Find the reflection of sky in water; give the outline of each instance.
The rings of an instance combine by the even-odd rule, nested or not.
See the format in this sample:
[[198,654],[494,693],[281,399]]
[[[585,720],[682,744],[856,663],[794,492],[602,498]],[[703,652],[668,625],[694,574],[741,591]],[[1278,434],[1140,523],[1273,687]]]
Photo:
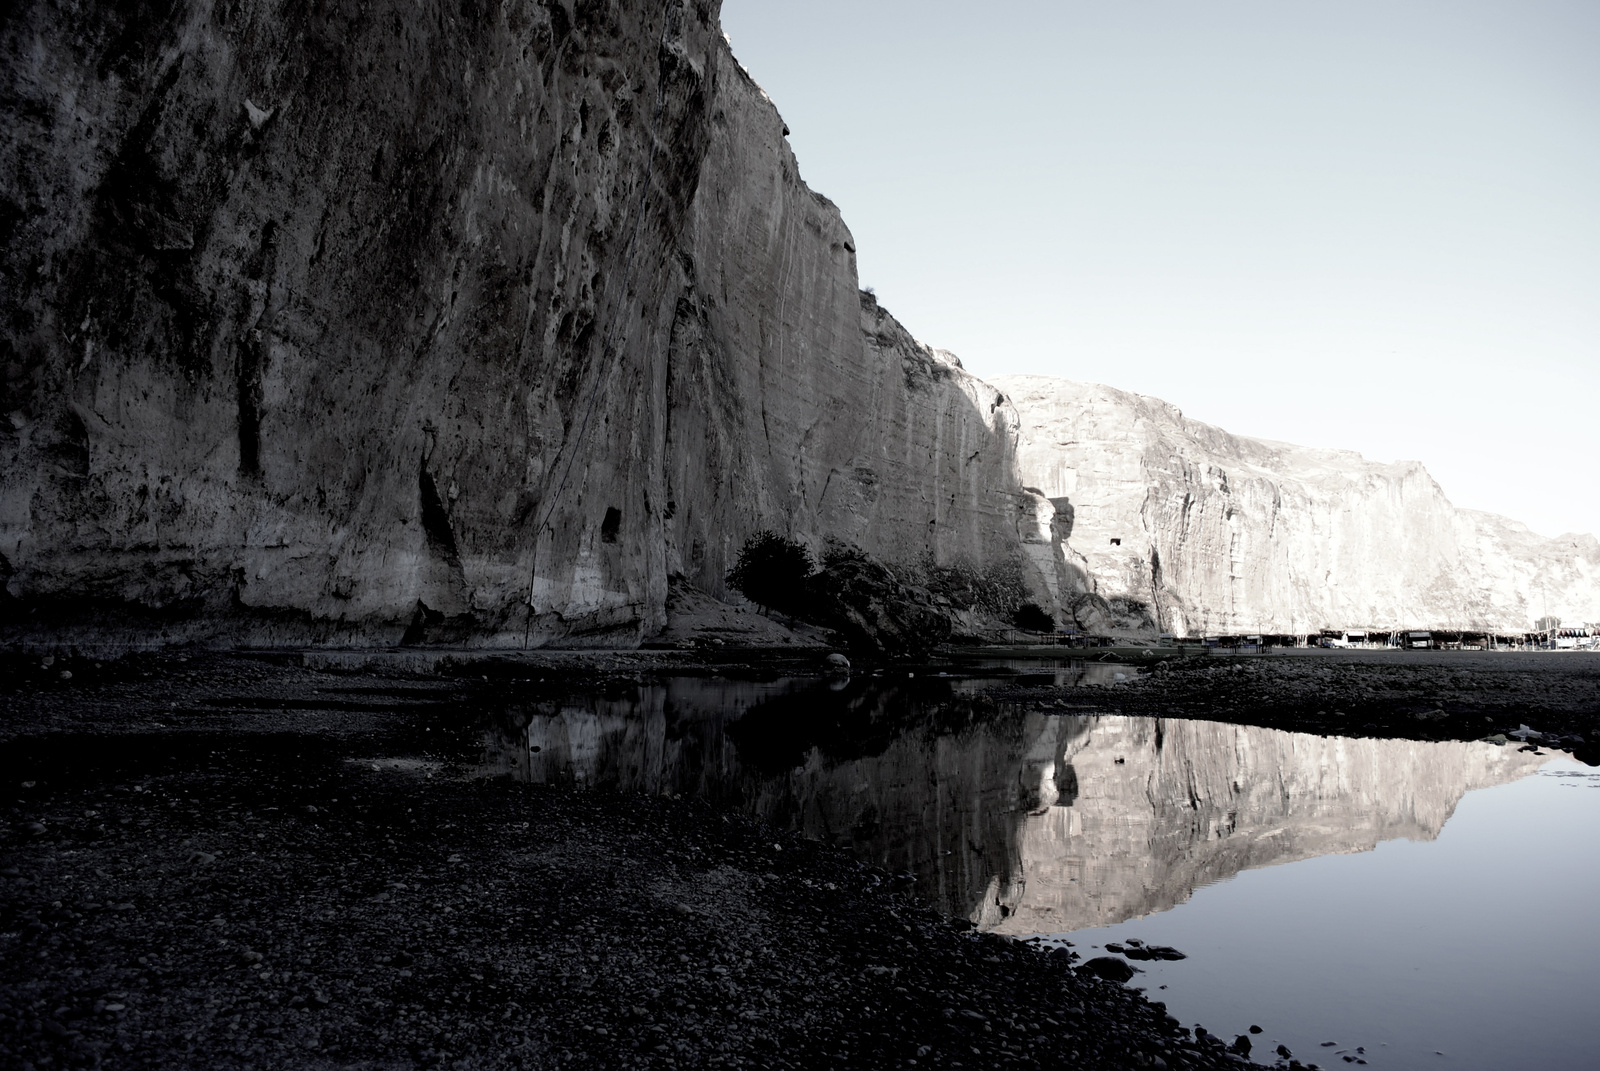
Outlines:
[[1089,946],[1132,937],[1178,947],[1190,958],[1174,963],[1143,963],[1135,982],[1183,1021],[1231,1035],[1256,1022],[1266,1029],[1257,1042],[1284,1040],[1300,1059],[1344,1066],[1332,1053],[1363,1045],[1370,1067],[1483,1069],[1576,1069],[1596,1066],[1592,1021],[1600,984],[1600,772],[1557,759],[1542,774],[1464,796],[1435,842],[1391,841],[1363,854],[1326,856],[1282,867],[1251,871],[1199,892],[1176,911],[1069,936],[1086,958],[1099,953]]
[[[945,911],[1010,934],[1072,932],[1080,947],[1129,936],[1181,948],[1187,961],[1145,964],[1139,980],[1184,1020],[1231,1032],[1258,1021],[1305,1060],[1338,1063],[1317,1041],[1364,1045],[1373,1066],[1414,1067],[1418,1052],[1456,1067],[1548,1066],[1582,1022],[1572,1001],[1593,1001],[1597,923],[1577,902],[1597,889],[1600,794],[1571,786],[1600,783],[1586,778],[1524,777],[1548,759],[1485,743],[1326,738],[1215,722],[1027,712],[989,699],[986,682],[958,678],[858,677],[850,681],[680,679],[509,706],[487,737],[487,768],[531,779],[700,796],[837,845],[894,871],[911,871],[923,896]],[[1069,664],[1045,670],[1065,686],[1108,681],[1123,667]]]

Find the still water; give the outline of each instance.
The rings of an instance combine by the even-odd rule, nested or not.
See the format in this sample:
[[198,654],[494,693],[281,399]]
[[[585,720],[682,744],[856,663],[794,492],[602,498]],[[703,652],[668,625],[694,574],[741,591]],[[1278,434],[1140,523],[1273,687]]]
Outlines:
[[[1600,776],[1564,760],[1484,743],[1329,738],[1216,722],[1029,711],[990,698],[996,680],[931,677],[856,678],[850,681],[681,679],[514,705],[486,736],[485,772],[508,772],[530,780],[698,796],[843,847],[876,864],[915,875],[920,893],[941,910],[1000,933],[1070,941],[1087,959],[1126,937],[1181,948],[1186,960],[1142,963],[1134,980],[1180,1019],[1229,1036],[1258,1023],[1257,1059],[1284,1043],[1298,1059],[1343,1067],[1346,1056],[1375,1067],[1488,1069],[1594,1067],[1587,1018],[1600,991]],[[1062,664],[1044,672],[1061,687],[1111,682],[1126,667]]]

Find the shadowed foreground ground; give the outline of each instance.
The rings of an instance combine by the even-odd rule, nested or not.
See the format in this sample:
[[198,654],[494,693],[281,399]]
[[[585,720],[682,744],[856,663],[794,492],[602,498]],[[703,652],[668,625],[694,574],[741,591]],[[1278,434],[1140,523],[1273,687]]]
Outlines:
[[[839,854],[681,800],[565,790],[471,777],[478,719],[497,685],[461,675],[319,671],[255,659],[142,657],[101,664],[12,659],[0,700],[0,787],[9,795],[0,837],[0,1064],[17,1067],[306,1068],[519,1067],[1211,1067],[1237,1064],[1215,1039],[1194,1037],[1132,991],[1072,969],[1060,954],[964,931],[919,906],[901,882]],[[632,671],[615,657],[590,663],[586,675]]]

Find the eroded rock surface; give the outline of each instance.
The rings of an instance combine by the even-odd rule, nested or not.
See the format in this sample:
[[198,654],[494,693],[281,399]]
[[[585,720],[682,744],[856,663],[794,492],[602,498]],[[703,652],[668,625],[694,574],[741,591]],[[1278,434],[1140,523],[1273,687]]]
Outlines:
[[1166,402],[1104,386],[1039,376],[1001,376],[993,380],[1022,415],[1019,462],[1023,480],[1073,512],[1068,557],[1093,578],[1095,591],[1127,617],[1176,634],[1262,632],[1303,633],[1325,628],[1435,628],[1523,632],[1548,613],[1569,622],[1600,621],[1600,542],[1592,535],[1539,536],[1513,520],[1455,508],[1418,462],[1374,463],[1350,451],[1322,450],[1242,437],[1194,420]]
[[[26,0],[0,28],[0,198],[4,396],[0,401],[0,572],[13,630],[89,639],[630,645],[662,628],[671,576],[715,593],[745,536],[772,527],[814,544],[839,537],[888,562],[1012,558],[1049,504],[1020,489],[1013,470],[1015,412],[956,362],[919,344],[857,287],[853,242],[835,207],[803,184],[776,109],[730,54],[713,2],[598,4],[527,0],[433,16],[388,0],[358,8],[314,9],[266,0],[104,7]],[[1032,553],[1028,573],[1042,600],[1061,585],[1053,564]]]

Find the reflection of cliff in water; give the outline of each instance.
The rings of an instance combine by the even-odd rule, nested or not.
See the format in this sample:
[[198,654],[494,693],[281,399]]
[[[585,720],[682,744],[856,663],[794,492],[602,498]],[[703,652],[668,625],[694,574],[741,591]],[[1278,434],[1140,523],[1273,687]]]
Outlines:
[[1024,713],[989,699],[978,684],[937,679],[748,682],[680,677],[667,682],[513,708],[489,739],[488,768],[540,782],[610,785],[622,791],[695,795],[847,848],[872,862],[916,875],[919,889],[941,909],[1008,932],[1062,931],[1110,923],[1169,908],[1202,886],[1247,869],[1337,852],[1365,851],[1383,839],[1435,837],[1464,791],[1524,776],[1544,760],[1487,744],[1325,738],[1215,722]]
[[1465,791],[1519,779],[1548,760],[1487,743],[1331,738],[1216,722],[1118,717],[1100,717],[1062,753],[1077,779],[1078,793],[1072,804],[1019,816],[1016,896],[996,928],[1010,933],[1055,932],[1105,925],[1172,908],[1195,890],[1248,869],[1324,855],[1370,850],[1385,839],[1435,839]]

